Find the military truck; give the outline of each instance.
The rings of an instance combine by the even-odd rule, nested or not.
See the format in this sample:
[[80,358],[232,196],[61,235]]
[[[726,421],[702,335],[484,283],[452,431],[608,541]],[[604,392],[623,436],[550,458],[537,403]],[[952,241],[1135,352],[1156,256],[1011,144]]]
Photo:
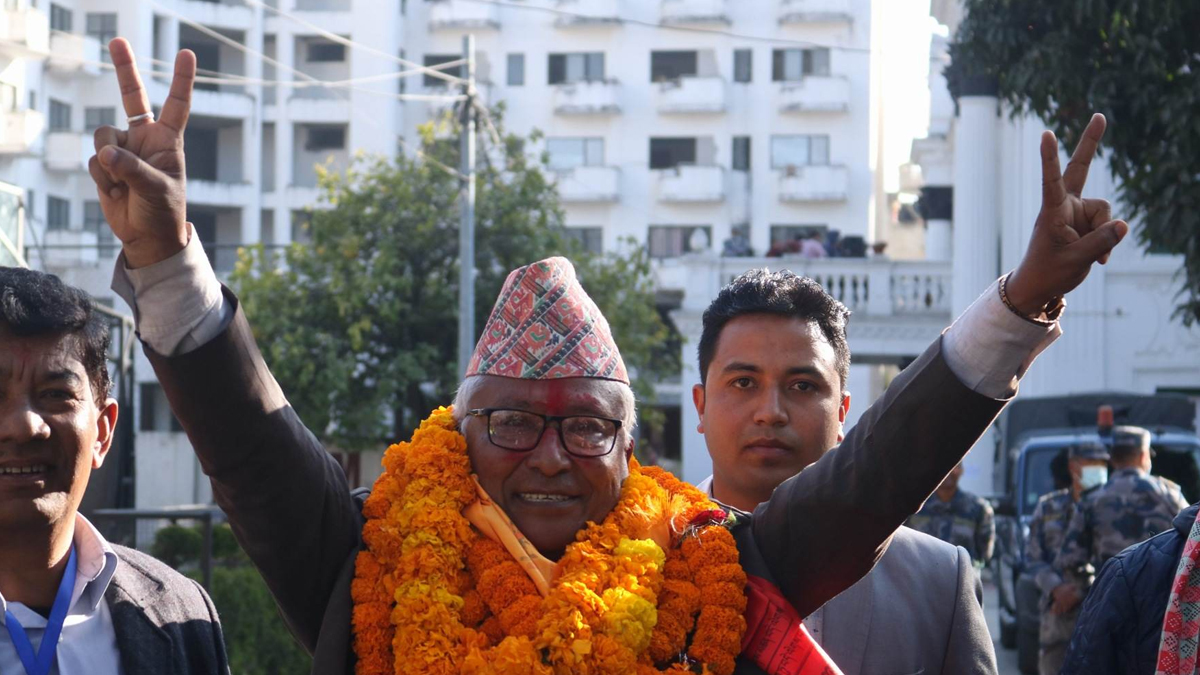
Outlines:
[[1037,672],[1040,591],[1026,570],[1024,551],[1032,514],[1040,496],[1070,484],[1066,450],[1083,440],[1108,444],[1111,425],[1138,425],[1151,431],[1154,455],[1152,472],[1178,482],[1190,503],[1200,499],[1200,438],[1196,433],[1197,406],[1188,398],[1177,395],[1143,395],[1104,392],[1060,397],[1019,399],[1008,406],[997,422],[993,477],[996,515],[996,551],[992,563],[995,582],[999,591],[999,612],[1002,647],[1017,649],[1020,672],[1032,675]]

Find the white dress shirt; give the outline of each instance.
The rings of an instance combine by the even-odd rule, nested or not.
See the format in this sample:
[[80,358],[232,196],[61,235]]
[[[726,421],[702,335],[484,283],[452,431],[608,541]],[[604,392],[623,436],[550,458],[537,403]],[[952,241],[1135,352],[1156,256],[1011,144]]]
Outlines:
[[[74,537],[77,561],[76,576],[70,606],[57,647],[57,659],[49,675],[119,675],[123,673],[112,617],[104,597],[119,562],[116,552],[87,519],[77,513]],[[0,594],[0,612],[11,611],[24,629],[36,653],[40,646],[48,619],[20,603],[6,601]],[[7,630],[0,630],[0,675],[25,675],[25,671]]]

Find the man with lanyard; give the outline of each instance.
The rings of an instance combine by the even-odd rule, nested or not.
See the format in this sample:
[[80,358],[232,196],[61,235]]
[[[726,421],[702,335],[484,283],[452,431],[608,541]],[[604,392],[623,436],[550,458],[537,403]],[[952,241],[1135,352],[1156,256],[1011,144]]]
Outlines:
[[[314,657],[315,673],[514,672],[627,672],[645,668],[708,667],[713,673],[835,673],[798,622],[865,574],[886,548],[891,534],[923,501],[993,420],[1034,358],[1058,335],[1064,296],[1128,234],[1125,222],[1111,220],[1108,204],[1078,196],[1105,126],[1102,116],[1093,118],[1065,175],[1060,172],[1057,143],[1049,132],[1042,140],[1045,202],[1028,252],[1019,269],[987,290],[962,321],[978,331],[954,326],[896,380],[839,447],[785,483],[750,517],[731,520],[691,486],[632,461],[634,408],[629,378],[606,323],[563,258],[540,261],[511,272],[476,348],[452,412],[435,410],[409,442],[389,448],[384,473],[369,497],[350,493],[344,474],[291,408],[263,360],[237,299],[217,282],[186,218],[183,142],[196,64],[194,53],[181,52],[161,121],[149,121],[150,105],[126,40],[109,43],[128,116],[146,120],[125,134],[107,127],[96,131],[97,156],[89,164],[108,223],[123,245],[113,285],[133,306],[147,354],[242,544],[265,577],[293,632]],[[993,341],[974,364],[964,355],[971,340]]]
[[101,467],[111,446],[118,413],[117,404],[109,395],[107,324],[84,292],[64,285],[56,276],[18,268],[0,268],[0,605],[5,617],[0,635],[0,673],[10,675],[121,675],[172,673],[228,673],[228,667],[220,627],[209,598],[199,585],[144,554],[108,543],[78,510],[92,471]]

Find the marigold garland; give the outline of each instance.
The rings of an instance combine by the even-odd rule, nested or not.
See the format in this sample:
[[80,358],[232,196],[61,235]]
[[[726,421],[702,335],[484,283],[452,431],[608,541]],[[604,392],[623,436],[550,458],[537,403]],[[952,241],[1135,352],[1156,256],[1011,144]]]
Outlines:
[[[408,441],[388,448],[383,461],[385,470],[364,505],[363,549],[359,554],[351,588],[357,675],[390,675],[394,673],[560,675],[575,673],[603,675],[705,672],[721,675],[732,673],[745,630],[746,578],[724,513],[702,493],[657,467],[641,467],[633,460],[617,505],[601,524],[589,523],[559,561],[558,575],[545,599],[503,546],[475,532],[461,511],[476,498],[464,438],[457,432],[450,408],[437,408]],[[665,532],[671,543],[666,552],[654,540]]]

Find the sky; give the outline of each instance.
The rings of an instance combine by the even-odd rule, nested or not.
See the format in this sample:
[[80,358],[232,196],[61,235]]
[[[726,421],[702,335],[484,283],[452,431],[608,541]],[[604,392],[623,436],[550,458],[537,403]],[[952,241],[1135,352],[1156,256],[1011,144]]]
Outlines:
[[874,0],[880,7],[878,18],[881,27],[879,47],[882,51],[882,87],[884,139],[884,162],[885,190],[895,192],[899,186],[899,166],[909,161],[912,139],[926,136],[929,117],[929,92],[928,87],[930,35],[938,24],[930,15],[930,0]]

